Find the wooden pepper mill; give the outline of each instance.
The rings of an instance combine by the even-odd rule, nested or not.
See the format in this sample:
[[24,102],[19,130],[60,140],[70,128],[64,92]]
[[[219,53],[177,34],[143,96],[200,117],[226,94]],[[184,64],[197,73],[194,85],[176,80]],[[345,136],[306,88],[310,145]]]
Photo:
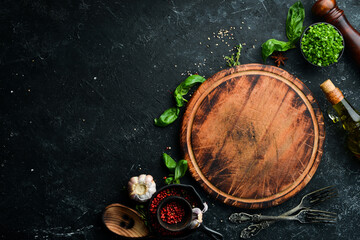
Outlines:
[[333,25],[339,29],[343,36],[345,40],[345,47],[350,53],[355,60],[358,66],[360,66],[360,33],[354,29],[347,19],[345,15],[343,10],[339,9],[337,5],[335,0],[319,0],[312,6],[312,12],[314,15],[323,19],[327,22]]

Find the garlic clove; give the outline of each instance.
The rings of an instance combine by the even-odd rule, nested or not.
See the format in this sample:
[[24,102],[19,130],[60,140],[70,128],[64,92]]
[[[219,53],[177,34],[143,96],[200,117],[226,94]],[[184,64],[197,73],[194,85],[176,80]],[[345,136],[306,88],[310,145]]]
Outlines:
[[144,202],[149,199],[147,195],[145,194],[143,195],[138,195],[138,201],[143,202]]
[[150,199],[152,195],[152,193],[148,191],[145,195],[147,199]]
[[148,190],[151,194],[152,196],[156,191],[156,186],[155,181]]
[[202,217],[203,219],[203,214],[202,213],[198,215],[198,220],[201,224],[203,220]]
[[139,177],[139,183],[141,183],[141,184],[145,183],[146,175],[145,174],[141,174]]
[[194,229],[200,226],[201,223],[196,219],[192,220],[189,226],[190,229]]
[[196,216],[202,213],[201,209],[197,208],[194,208],[192,209],[193,215],[197,215]]
[[192,219],[194,220],[198,220],[199,223],[202,223],[203,213],[199,208],[193,208],[192,211]]
[[145,181],[146,183],[150,183],[150,185],[153,181],[153,177],[150,175],[146,175]]
[[134,191],[134,187],[137,183],[138,185],[138,177],[133,177],[129,180],[128,185],[128,190],[131,196],[131,193],[132,195]]
[[138,183],[138,179],[140,178],[137,177],[132,177],[129,182],[130,185],[130,183],[134,184]]

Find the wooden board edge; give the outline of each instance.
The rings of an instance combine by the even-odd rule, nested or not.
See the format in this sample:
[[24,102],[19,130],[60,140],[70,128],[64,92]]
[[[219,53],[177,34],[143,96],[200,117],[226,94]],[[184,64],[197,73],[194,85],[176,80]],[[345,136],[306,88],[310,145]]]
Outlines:
[[313,164],[310,169],[307,177],[291,191],[275,199],[268,201],[253,203],[242,202],[238,200],[229,199],[214,191],[208,186],[205,183],[196,171],[190,158],[189,151],[187,144],[187,134],[188,124],[191,114],[189,111],[185,111],[182,119],[180,133],[180,145],[185,158],[188,162],[189,166],[189,171],[194,179],[197,181],[204,190],[216,199],[228,205],[242,208],[253,209],[266,208],[278,205],[284,202],[298,193],[309,183],[316,171],[320,163],[323,153],[323,148],[325,137],[325,131],[323,115],[318,104],[309,88],[300,80],[283,69],[272,66],[259,64],[246,64],[244,65],[240,65],[236,67],[223,70],[216,73],[209,78],[202,84],[201,84],[188,103],[186,107],[189,108],[193,108],[199,98],[207,88],[211,84],[219,79],[240,71],[253,70],[262,70],[266,69],[271,72],[291,80],[299,89],[304,90],[303,92],[309,101],[314,111],[316,118],[319,132],[318,145],[318,149]]

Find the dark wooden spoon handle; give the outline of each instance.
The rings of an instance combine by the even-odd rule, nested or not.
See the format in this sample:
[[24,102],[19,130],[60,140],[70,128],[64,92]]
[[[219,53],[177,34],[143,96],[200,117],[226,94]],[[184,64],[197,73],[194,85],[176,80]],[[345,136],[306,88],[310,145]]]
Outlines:
[[345,40],[345,47],[352,56],[356,62],[359,67],[360,65],[360,33],[356,30],[353,27],[349,22],[346,17],[343,10],[339,9],[337,5],[335,0],[319,0],[312,6],[312,12],[314,15],[323,19],[327,22],[333,25],[339,29],[343,36]]

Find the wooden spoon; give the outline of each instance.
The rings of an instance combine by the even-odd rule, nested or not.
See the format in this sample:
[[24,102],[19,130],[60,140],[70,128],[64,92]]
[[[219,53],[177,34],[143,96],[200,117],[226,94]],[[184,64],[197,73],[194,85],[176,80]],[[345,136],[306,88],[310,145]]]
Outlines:
[[140,238],[144,237],[149,236],[149,231],[139,213],[132,209],[118,203],[114,203],[106,207],[102,218],[105,225],[109,230],[118,235],[129,238]]

